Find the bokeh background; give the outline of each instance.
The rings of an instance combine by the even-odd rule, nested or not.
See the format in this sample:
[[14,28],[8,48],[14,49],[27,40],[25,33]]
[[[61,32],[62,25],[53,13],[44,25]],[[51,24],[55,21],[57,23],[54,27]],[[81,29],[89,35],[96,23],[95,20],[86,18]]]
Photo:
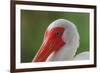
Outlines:
[[33,62],[32,61],[32,60],[34,57],[36,53],[40,47],[42,42],[44,33],[46,29],[50,23],[57,19],[66,19],[74,23],[77,27],[80,37],[80,48],[79,46],[77,53],[75,54],[77,54],[84,51],[89,51],[89,13],[71,12],[62,12],[46,11],[42,11],[26,10],[21,10],[21,63]]

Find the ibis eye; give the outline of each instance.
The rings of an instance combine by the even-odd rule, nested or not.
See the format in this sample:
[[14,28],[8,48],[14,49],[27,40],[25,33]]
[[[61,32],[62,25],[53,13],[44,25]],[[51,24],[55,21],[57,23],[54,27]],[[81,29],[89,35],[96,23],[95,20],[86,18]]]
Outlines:
[[63,34],[60,32],[55,33],[59,36]]

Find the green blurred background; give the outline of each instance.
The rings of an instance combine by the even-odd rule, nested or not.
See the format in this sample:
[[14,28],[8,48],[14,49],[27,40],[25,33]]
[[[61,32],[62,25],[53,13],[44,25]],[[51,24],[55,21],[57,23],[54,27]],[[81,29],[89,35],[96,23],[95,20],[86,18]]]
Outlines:
[[32,62],[32,60],[36,53],[40,47],[42,42],[44,33],[46,29],[50,23],[57,19],[66,19],[72,22],[76,25],[79,32],[80,38],[80,47],[78,49],[77,54],[83,51],[85,51],[89,50],[89,13],[85,13],[71,12],[61,12],[45,11],[39,11],[25,10],[21,10],[21,63]]

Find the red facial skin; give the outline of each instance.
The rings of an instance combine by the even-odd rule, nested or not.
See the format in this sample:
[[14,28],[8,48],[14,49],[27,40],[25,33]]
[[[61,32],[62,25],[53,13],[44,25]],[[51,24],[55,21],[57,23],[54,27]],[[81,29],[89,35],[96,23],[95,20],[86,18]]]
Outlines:
[[39,50],[33,60],[33,62],[42,62],[46,61],[46,60],[50,54],[54,51],[58,51],[65,43],[62,38],[62,36],[64,32],[64,28],[60,27],[57,27],[50,30],[51,31],[46,31],[44,35],[44,39],[42,44]]

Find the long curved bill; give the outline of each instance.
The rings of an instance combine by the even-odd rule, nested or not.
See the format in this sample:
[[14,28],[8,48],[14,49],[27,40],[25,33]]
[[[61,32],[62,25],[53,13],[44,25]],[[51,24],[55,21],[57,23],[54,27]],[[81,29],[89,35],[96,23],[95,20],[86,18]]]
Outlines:
[[[47,39],[45,42],[44,40],[38,52],[35,57],[34,56],[33,62],[42,62],[46,61],[46,60],[50,54],[54,51],[56,51],[60,49],[65,43],[66,42],[60,42],[63,40],[59,39],[53,40]],[[58,42],[59,42],[59,43],[58,44]]]

